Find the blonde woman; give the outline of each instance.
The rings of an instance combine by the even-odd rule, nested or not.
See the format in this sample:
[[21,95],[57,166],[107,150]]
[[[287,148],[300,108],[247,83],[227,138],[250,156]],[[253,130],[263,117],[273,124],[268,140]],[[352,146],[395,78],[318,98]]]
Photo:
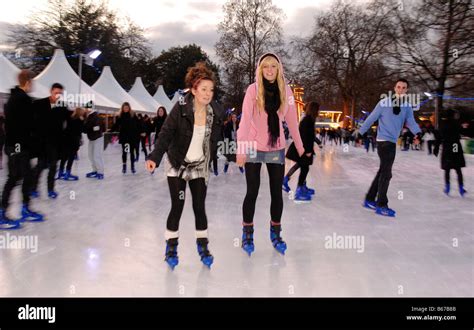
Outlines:
[[277,251],[284,255],[287,247],[280,234],[281,230],[281,219],[283,208],[282,186],[284,175],[285,149],[285,137],[282,122],[286,121],[297,150],[300,157],[305,153],[298,128],[298,124],[294,98],[290,87],[286,84],[281,60],[274,53],[268,53],[259,58],[256,76],[256,82],[250,85],[247,89],[242,108],[242,117],[237,135],[238,146],[237,159],[238,166],[245,166],[245,171],[247,186],[247,191],[243,205],[243,226],[242,247],[250,256],[254,249],[253,234],[254,230],[253,221],[260,183],[260,173],[262,164],[266,164],[270,183],[271,204],[270,211],[270,237],[272,244]]

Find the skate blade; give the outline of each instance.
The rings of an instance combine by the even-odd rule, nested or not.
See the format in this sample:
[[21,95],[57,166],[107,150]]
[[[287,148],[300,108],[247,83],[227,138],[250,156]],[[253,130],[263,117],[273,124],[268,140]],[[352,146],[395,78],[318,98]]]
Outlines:
[[389,214],[384,214],[375,212],[377,215],[391,218],[395,218],[396,214],[391,215]]
[[307,204],[311,203],[311,200],[305,201],[298,200],[294,200],[294,203],[297,204]]
[[17,221],[13,223],[8,223],[0,222],[0,230],[16,230],[21,228],[21,223],[18,221]]
[[251,250],[243,248],[244,252],[250,257],[253,252],[254,252],[254,249]]
[[46,220],[43,217],[41,218],[23,218],[20,220],[18,221],[23,222],[43,222]]
[[282,250],[281,250],[277,248],[274,249],[279,253],[283,255],[285,255],[286,249]]

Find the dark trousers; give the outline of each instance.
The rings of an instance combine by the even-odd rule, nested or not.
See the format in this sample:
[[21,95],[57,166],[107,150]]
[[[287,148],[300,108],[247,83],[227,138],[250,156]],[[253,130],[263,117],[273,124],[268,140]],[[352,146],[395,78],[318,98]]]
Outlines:
[[43,170],[48,169],[47,183],[48,191],[54,191],[55,177],[56,173],[59,154],[59,148],[54,145],[46,145],[43,153],[38,156],[38,165],[34,168],[33,173],[32,191],[37,191],[38,187],[39,179]]
[[370,146],[371,144],[372,146],[372,151],[375,151],[375,146],[374,139],[370,138],[367,138],[365,141],[365,148],[368,153]]
[[[186,181],[177,177],[168,177],[168,182],[171,200],[171,209],[167,221],[167,230],[175,232],[179,230],[179,226],[180,220],[184,206],[185,200]],[[207,230],[208,224],[205,208],[205,201],[207,190],[204,177],[188,181],[191,192],[193,209],[195,216],[195,222],[196,230],[200,231]]]
[[146,142],[147,140],[149,150],[151,150],[152,145],[151,141],[152,143],[151,138],[151,133],[147,133],[146,138]]
[[24,152],[14,153],[12,147],[6,147],[5,150],[8,156],[8,177],[3,190],[2,199],[1,203],[2,208],[6,210],[8,208],[11,192],[21,179],[23,179],[22,190],[23,199],[23,203],[27,205],[29,204],[32,179],[32,172],[30,162],[30,156],[28,152]]
[[138,157],[138,148],[137,144],[131,143],[126,143],[122,144],[122,163],[125,165],[127,161],[127,154],[131,154],[130,155],[131,168],[134,168],[134,164],[135,162]]
[[146,136],[140,136],[140,141],[142,148],[143,153],[144,152],[146,158],[148,156],[148,152],[146,146]]
[[[243,205],[243,219],[244,223],[251,224],[253,223],[256,202],[258,195],[260,184],[260,174],[262,163],[245,163],[245,170],[247,190]],[[283,200],[281,187],[283,182],[284,172],[284,164],[272,164],[268,163],[266,164],[269,176],[271,200],[270,212],[271,216],[271,220],[275,223],[281,222],[281,217],[283,209]]]
[[287,176],[289,180],[293,174],[299,169],[301,169],[300,174],[298,180],[298,186],[300,186],[304,185],[305,182],[308,174],[309,172],[309,166],[307,165],[301,165],[297,163],[288,171]]
[[392,177],[392,167],[395,159],[396,151],[396,144],[392,142],[386,141],[382,141],[377,143],[377,152],[380,159],[380,166],[378,171],[366,196],[366,200],[371,201],[377,201],[377,206],[382,207],[388,207],[388,202],[387,193],[391,177]]
[[63,147],[61,152],[61,156],[59,170],[60,172],[64,172],[64,168],[66,167],[66,172],[70,173],[71,172],[73,163],[80,146],[75,144],[73,146],[72,144]]
[[216,159],[215,157],[212,161],[213,171],[217,172],[218,170],[218,160],[216,155]]
[[5,145],[4,141],[0,141],[0,168],[2,168],[3,161],[3,157],[4,143]]
[[[455,168],[454,170],[456,171],[458,179],[458,182],[459,186],[463,186],[463,176],[461,168]],[[445,170],[445,184],[450,184],[450,169],[446,169],[448,170]]]
[[429,140],[431,141],[427,141],[428,153],[430,155],[431,155],[433,150],[432,149],[434,145],[435,141]]

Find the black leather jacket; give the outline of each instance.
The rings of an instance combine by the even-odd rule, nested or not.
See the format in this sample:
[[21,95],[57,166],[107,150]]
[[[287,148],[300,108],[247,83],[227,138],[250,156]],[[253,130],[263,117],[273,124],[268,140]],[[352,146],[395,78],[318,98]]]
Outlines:
[[[147,159],[154,161],[158,167],[165,152],[168,154],[168,159],[173,167],[178,168],[182,165],[190,145],[193,134],[194,126],[193,99],[193,95],[190,93],[184,98],[185,104],[176,103],[167,117],[158,136],[153,152],[149,155]],[[218,142],[222,140],[222,127],[225,113],[222,107],[213,100],[210,105],[211,105],[214,115],[212,127],[212,131],[210,140],[211,148],[211,161],[216,157]]]

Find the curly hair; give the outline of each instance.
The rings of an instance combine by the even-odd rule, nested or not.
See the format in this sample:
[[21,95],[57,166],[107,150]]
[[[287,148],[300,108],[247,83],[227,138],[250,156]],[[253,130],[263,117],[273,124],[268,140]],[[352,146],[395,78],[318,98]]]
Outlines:
[[203,80],[210,80],[215,84],[216,81],[214,72],[208,68],[205,62],[198,62],[195,66],[188,68],[187,73],[185,79],[185,84],[187,88],[196,88],[199,83]]

